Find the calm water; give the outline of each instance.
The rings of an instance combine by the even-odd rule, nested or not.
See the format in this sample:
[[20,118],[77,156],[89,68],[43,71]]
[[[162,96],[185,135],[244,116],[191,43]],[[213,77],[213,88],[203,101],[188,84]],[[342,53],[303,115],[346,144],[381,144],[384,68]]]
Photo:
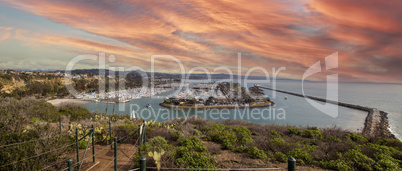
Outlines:
[[[135,109],[137,117],[141,116],[148,120],[164,121],[178,117],[191,116],[195,115],[212,120],[237,119],[241,119],[257,123],[268,123],[285,124],[306,126],[329,127],[335,125],[353,131],[358,131],[362,129],[367,113],[362,111],[354,110],[342,107],[338,107],[339,113],[337,117],[333,118],[316,109],[303,98],[280,93],[276,92],[275,98],[272,91],[265,90],[265,93],[275,102],[275,106],[263,108],[245,109],[234,109],[194,110],[184,109],[174,110],[161,107],[158,104],[163,101],[163,97],[172,93],[172,92],[161,94],[159,99],[153,98],[148,98],[136,99],[124,104],[87,103],[82,105],[92,111],[105,112],[107,107],[108,113],[112,113],[114,107],[114,112],[120,114],[127,114],[131,111]],[[402,86],[394,84],[374,84],[352,83],[339,83],[339,101],[373,107],[383,110],[389,113],[389,117],[392,131],[398,135],[402,135],[402,126],[397,124],[402,122],[402,107],[399,102],[402,97]],[[304,92],[309,95],[325,98],[326,92],[326,83],[304,83]],[[302,93],[301,81],[277,81],[277,89],[285,90]],[[150,108],[145,107],[146,104],[152,104]],[[264,86],[273,87],[269,83]],[[287,96],[287,101],[283,98]]]

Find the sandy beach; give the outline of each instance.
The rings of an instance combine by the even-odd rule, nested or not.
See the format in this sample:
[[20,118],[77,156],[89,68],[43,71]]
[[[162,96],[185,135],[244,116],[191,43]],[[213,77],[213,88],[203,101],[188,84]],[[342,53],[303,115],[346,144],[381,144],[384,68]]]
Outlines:
[[94,100],[90,99],[54,99],[52,100],[46,101],[52,104],[54,106],[58,107],[63,106],[68,104],[79,105],[85,104],[90,102]]

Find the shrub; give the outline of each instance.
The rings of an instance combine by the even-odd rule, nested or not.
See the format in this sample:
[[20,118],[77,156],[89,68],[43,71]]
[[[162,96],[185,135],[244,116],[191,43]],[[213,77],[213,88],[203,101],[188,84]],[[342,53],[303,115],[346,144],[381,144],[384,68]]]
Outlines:
[[196,129],[194,129],[194,135],[197,135],[198,136],[202,134],[201,131],[200,131]]
[[288,158],[289,157],[293,157],[302,165],[306,164],[310,164],[311,163],[313,158],[312,157],[307,150],[304,150],[300,148],[294,148],[294,149],[287,153]]
[[251,144],[254,142],[251,136],[252,132],[246,128],[242,126],[239,126],[232,129],[231,130],[229,126],[217,124],[213,124],[215,125],[208,126],[203,128],[203,132],[204,131],[206,135],[206,139],[221,144],[223,149],[227,149],[232,150],[236,152],[243,152],[249,147],[247,146]]
[[126,114],[108,114],[107,116],[111,118],[112,121],[123,120],[128,120],[130,119],[130,115]]
[[184,135],[181,131],[175,131],[173,137],[175,141],[176,139],[176,141],[181,138],[185,136]]
[[290,135],[302,135],[303,132],[299,129],[294,127],[289,127],[288,130]]
[[304,132],[303,136],[307,138],[322,139],[322,135],[320,131],[318,130],[308,129]]
[[398,159],[401,159],[402,157],[402,152],[395,149],[395,148],[377,144],[367,143],[368,144],[361,145],[360,144],[359,149],[361,149],[362,153],[369,156],[370,157],[379,160],[378,156],[384,155]]
[[[0,166],[8,165],[0,169],[1,170],[40,170],[61,160],[66,160],[65,156],[59,154],[66,154],[73,150],[74,146],[67,145],[74,143],[73,139],[69,136],[60,136],[60,133],[58,129],[53,129],[46,125],[35,124],[30,126],[29,128],[22,125],[15,125],[21,128],[20,130],[16,130],[13,132],[4,132],[3,128],[1,131],[0,142],[1,146],[20,142],[31,141],[22,144],[14,145],[0,149]],[[51,170],[60,170],[53,168],[60,166],[60,164],[56,164],[56,166],[48,168]],[[6,165],[19,160],[23,160],[16,164]],[[0,127],[3,127],[4,122],[0,122]]]
[[159,152],[163,150],[166,151],[167,151],[169,147],[170,149],[170,145],[168,145],[166,140],[162,137],[160,136],[156,136],[158,137],[155,137],[151,139],[147,142],[151,147],[150,148],[151,151],[155,151]]
[[282,162],[286,162],[287,156],[284,154],[280,152],[275,152],[274,155],[274,157],[277,161]]
[[300,147],[300,144],[298,143],[288,143],[282,138],[273,138],[275,139],[271,140],[270,147],[270,149],[274,151],[275,152],[279,152],[286,153],[293,149],[294,148]]
[[[84,127],[80,124],[77,125],[78,131],[78,137],[81,138],[85,136],[86,134],[87,136],[85,138],[80,141],[79,142],[79,148],[81,149],[85,149],[87,145],[90,138],[90,135],[88,135],[91,131],[91,130]],[[72,130],[74,130],[72,126],[71,127],[69,131],[70,133],[70,137],[74,139],[76,139],[76,135],[71,133],[74,131]]]
[[342,160],[338,159],[337,160],[321,161],[320,163],[321,167],[326,168],[324,169],[329,169],[343,171],[349,171],[353,169],[348,165],[348,163]]
[[231,139],[224,139],[222,143],[223,144],[221,144],[223,149],[229,149],[229,150],[233,149],[234,145],[233,147],[233,141],[232,143]]
[[[133,160],[135,161],[134,164],[135,167],[139,167],[139,162],[138,162],[141,156],[148,156],[149,154],[149,152],[155,152],[159,153],[163,151],[165,152],[169,150],[172,147],[166,143],[168,142],[163,138],[164,137],[158,136],[151,139],[147,142],[139,146],[140,152],[136,152],[134,155]],[[148,161],[148,158],[147,159]]]
[[176,147],[175,156],[175,164],[179,166],[179,167],[192,168],[213,168],[216,162],[215,158],[209,155],[208,151],[207,153],[207,148],[202,144],[201,140],[196,137],[192,137],[189,139],[185,139],[187,138],[180,139],[179,143],[181,146],[177,148]]
[[[139,162],[138,162],[141,156],[147,156],[148,156],[148,153],[148,152],[152,151],[151,148],[152,148],[150,144],[148,142],[146,143],[145,143],[139,146],[139,151],[135,153],[134,154],[133,160],[134,162],[134,167],[139,167]],[[147,157],[147,159],[148,161],[148,157]]]
[[378,142],[377,143],[379,144],[391,147],[395,147],[394,148],[399,150],[402,151],[402,142],[397,139],[382,139]]
[[223,137],[225,137],[226,136],[221,134],[228,134],[233,135],[233,139],[236,137],[233,134],[233,132],[231,132],[229,126],[217,124],[215,124],[213,125],[204,127],[203,130],[206,134],[206,135],[207,140],[210,140],[216,142],[223,142],[222,136]]
[[214,166],[216,162],[215,158],[204,152],[199,152],[191,151],[189,148],[185,147],[177,147],[175,153],[175,164],[180,167],[189,168],[214,168]]
[[59,110],[60,113],[67,116],[70,116],[70,120],[73,121],[77,121],[85,119],[89,119],[95,116],[95,114],[90,112],[89,111],[87,108],[81,106],[68,105],[61,107]]
[[1,117],[5,118],[6,116],[19,117],[24,117],[28,118],[35,117],[41,120],[43,120],[49,122],[53,122],[59,119],[60,115],[61,116],[57,109],[52,105],[42,100],[19,100],[12,98],[0,98],[0,112],[3,116]]
[[385,158],[387,159],[382,159],[378,161],[377,162],[375,165],[375,169],[380,171],[397,170],[401,170],[401,169],[398,165],[398,164],[393,161],[392,160],[388,158],[389,159]]
[[42,121],[38,118],[34,117],[32,117],[31,121],[32,119],[32,123],[40,122]]
[[342,142],[341,139],[338,138],[334,136],[328,136],[330,137],[326,137],[326,141],[340,143]]
[[236,127],[232,129],[235,133],[237,137],[236,143],[236,147],[233,150],[236,152],[244,152],[248,147],[248,146],[254,142],[251,136],[252,132],[246,128],[242,126],[238,127]]
[[285,143],[284,139],[280,138],[274,138],[271,142],[272,145],[277,146],[282,146],[286,145],[286,141]]
[[213,124],[215,125],[208,126],[203,128],[203,132],[204,131],[206,135],[206,139],[215,142],[220,143],[224,149],[231,149],[233,148],[233,144],[235,144],[237,140],[237,136],[236,135],[229,127],[229,126],[217,124]]
[[251,131],[246,128],[242,126],[238,127],[236,127],[232,129],[236,134],[237,136],[238,143],[242,144],[243,145],[247,145],[253,143],[253,138],[252,140],[251,133],[252,135]]
[[282,137],[282,135],[276,131],[275,130],[271,130],[270,133],[272,136],[277,137]]
[[356,149],[351,149],[347,151],[344,156],[346,160],[352,162],[352,165],[359,170],[372,170],[373,165],[375,162],[374,160],[363,154],[358,150]]
[[136,124],[127,122],[128,123],[120,124],[122,125],[118,125],[118,129],[120,130],[124,130],[126,133],[127,134],[133,133],[133,131],[134,131],[138,128],[138,124],[137,126]]
[[352,133],[347,133],[346,136],[346,138],[351,140],[355,142],[362,143],[367,142],[367,139],[364,137],[363,136]]
[[264,151],[259,149],[255,146],[254,146],[250,148],[248,148],[250,149],[246,152],[253,158],[259,159],[267,161],[268,160],[267,156]]
[[313,145],[305,145],[304,148],[306,150],[310,153],[317,151],[317,146]]
[[207,151],[207,148],[203,145],[201,140],[199,138],[195,137],[191,137],[190,139],[183,138],[179,140],[179,143],[180,145],[190,149],[193,149],[198,152],[202,152]]
[[104,129],[104,126],[100,126],[98,127],[94,127],[95,129],[94,134],[95,132],[95,141],[98,143],[103,142],[101,143],[106,143],[106,145],[109,141],[110,143],[110,136],[109,132]]

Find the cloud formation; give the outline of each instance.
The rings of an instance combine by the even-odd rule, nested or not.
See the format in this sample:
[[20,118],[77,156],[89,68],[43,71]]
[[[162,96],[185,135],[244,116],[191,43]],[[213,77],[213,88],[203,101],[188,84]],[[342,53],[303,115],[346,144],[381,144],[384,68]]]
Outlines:
[[[340,74],[345,81],[366,81],[401,82],[402,46],[402,14],[401,10],[402,2],[398,0],[392,0],[384,2],[377,0],[369,0],[362,2],[358,0],[316,0],[296,2],[292,1],[272,0],[268,1],[262,0],[249,1],[245,0],[182,0],[168,1],[150,0],[146,1],[124,0],[113,2],[105,0],[89,1],[43,0],[34,1],[27,0],[8,1],[19,9],[41,16],[55,22],[82,30],[92,34],[113,39],[129,45],[124,46],[63,35],[41,35],[39,39],[30,39],[35,42],[71,47],[73,51],[84,52],[104,51],[111,54],[120,54],[125,64],[149,66],[150,56],[162,54],[174,56],[181,60],[187,69],[198,66],[206,67],[212,72],[214,67],[227,66],[237,73],[237,52],[242,52],[243,60],[242,66],[243,74],[250,68],[257,66],[263,67],[270,71],[272,67],[287,66],[283,76],[300,79],[306,68],[334,52],[339,51],[339,68],[333,71]],[[161,71],[173,72],[168,69],[173,65],[160,62]],[[0,40],[9,38],[9,34],[0,35]],[[311,79],[325,79],[324,74]]]

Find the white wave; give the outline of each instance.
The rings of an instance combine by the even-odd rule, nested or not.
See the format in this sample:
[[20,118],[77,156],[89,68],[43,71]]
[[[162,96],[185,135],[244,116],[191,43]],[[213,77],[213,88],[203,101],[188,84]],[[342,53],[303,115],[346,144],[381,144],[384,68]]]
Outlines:
[[387,112],[385,113],[389,113],[388,114],[389,128],[388,129],[398,140],[402,141],[402,136],[399,134],[398,133],[396,130],[395,125],[396,125],[398,124],[394,121],[396,120],[391,119],[395,116],[393,115],[397,115],[395,113]]

